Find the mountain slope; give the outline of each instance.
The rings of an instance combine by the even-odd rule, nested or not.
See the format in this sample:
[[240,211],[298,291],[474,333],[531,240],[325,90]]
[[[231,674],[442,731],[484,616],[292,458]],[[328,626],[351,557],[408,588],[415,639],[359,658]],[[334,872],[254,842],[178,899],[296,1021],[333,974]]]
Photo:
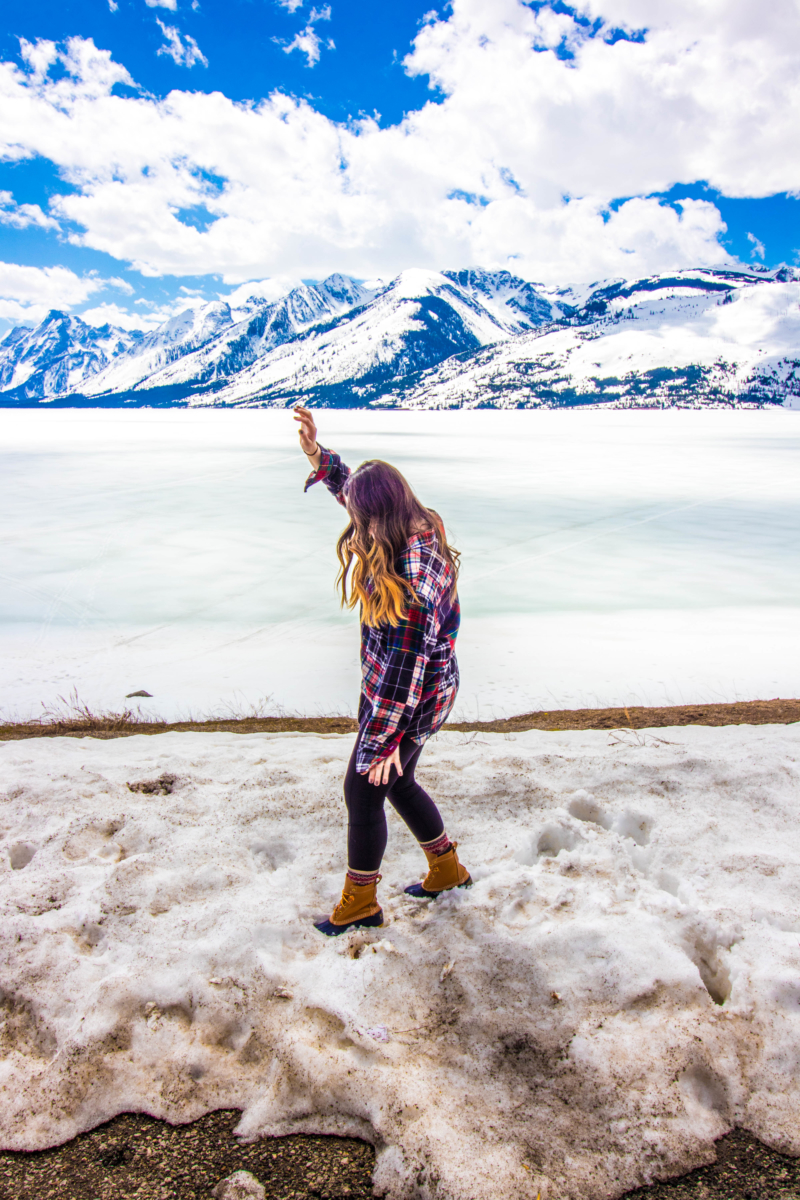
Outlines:
[[502,271],[405,271],[389,283],[368,287],[342,275],[303,284],[272,303],[254,295],[235,309],[223,300],[193,306],[147,334],[92,328],[78,318],[52,312],[36,329],[14,329],[0,343],[0,405],[50,403],[65,405],[284,405],[299,400],[319,405],[424,407],[527,406],[582,404],[794,403],[800,393],[800,273],[793,270],[688,270],[636,280],[605,280],[579,288],[543,288]]
[[620,406],[721,403],[789,403],[800,394],[800,277],[791,272],[770,277],[718,272],[689,272],[667,278],[658,277],[629,284],[604,285],[589,293],[580,315],[594,319],[527,335],[464,359],[451,360],[424,374],[394,402],[414,408],[559,406],[600,402]]
[[[521,328],[530,328],[542,319],[508,307],[499,298],[488,307],[446,275],[420,270],[405,271],[371,300],[346,316],[310,330],[254,362],[213,395],[216,403],[239,403],[279,396],[323,395],[335,402],[338,391],[340,402],[363,403],[382,392],[387,386],[462,352],[509,339]],[[551,306],[545,305],[546,314],[550,316]]]
[[53,309],[36,328],[18,327],[10,331],[0,342],[0,391],[7,402],[25,404],[72,393],[81,393],[88,381],[112,361],[126,354],[137,345],[142,336],[139,332],[130,332],[108,325],[98,328],[88,325],[79,318]]
[[320,284],[302,285],[275,302],[248,302],[243,313],[233,313],[227,304],[220,301],[205,305],[176,317],[148,335],[133,352],[122,356],[93,378],[86,395],[101,396],[106,393],[123,392],[141,387],[152,388],[186,385],[187,392],[233,375],[311,326],[343,314],[373,295],[356,282],[339,275],[333,275]]
[[201,346],[183,346],[180,353],[158,351],[158,362],[153,361],[160,329],[137,352],[124,356],[88,382],[87,393],[100,399],[108,393],[149,391],[177,398],[192,397],[200,390],[214,403],[242,403],[286,393],[292,396],[352,386],[351,402],[359,403],[380,391],[389,379],[395,380],[438,363],[456,353],[506,339],[545,320],[562,317],[562,309],[537,296],[532,286],[506,273],[464,272],[470,278],[463,287],[450,275],[410,269],[386,286],[372,290],[338,274],[319,284],[306,284],[224,329]]

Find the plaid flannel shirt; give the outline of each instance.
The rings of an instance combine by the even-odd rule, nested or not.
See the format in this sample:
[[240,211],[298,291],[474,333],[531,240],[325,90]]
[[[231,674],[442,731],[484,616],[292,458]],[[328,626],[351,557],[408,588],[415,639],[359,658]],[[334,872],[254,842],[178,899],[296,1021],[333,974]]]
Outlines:
[[[421,603],[409,607],[407,616],[396,628],[386,624],[376,628],[361,624],[362,689],[359,707],[359,740],[356,769],[364,774],[374,762],[390,756],[405,734],[421,745],[440,728],[451,712],[459,685],[459,671],[454,649],[460,621],[459,598],[450,599],[454,570],[438,551],[436,534],[431,531],[412,536],[395,566],[414,589]],[[305,490],[321,480],[340,504],[344,505],[343,490],[351,472],[338,455],[320,446],[321,466],[308,477]]]

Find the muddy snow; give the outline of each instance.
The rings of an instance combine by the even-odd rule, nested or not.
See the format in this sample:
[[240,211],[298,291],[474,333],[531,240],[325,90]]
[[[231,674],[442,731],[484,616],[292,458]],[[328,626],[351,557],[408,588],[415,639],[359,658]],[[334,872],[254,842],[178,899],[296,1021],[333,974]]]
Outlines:
[[352,742],[349,736],[174,734],[113,740],[44,739],[0,744],[0,866],[3,919],[0,1141],[9,1148],[52,1146],[125,1110],[141,1110],[180,1123],[216,1108],[241,1108],[241,1137],[305,1131],[359,1135],[376,1144],[376,1186],[396,1198],[602,1197],[711,1160],[713,1139],[738,1124],[779,1149],[800,1155],[800,831],[797,819],[800,725],[647,731],[442,735],[427,747],[418,775],[440,802],[476,885],[433,902],[406,898],[402,887],[421,875],[422,856],[394,816],[381,887],[386,926],[326,940],[310,926],[335,900],[343,876],[344,828],[341,780]]

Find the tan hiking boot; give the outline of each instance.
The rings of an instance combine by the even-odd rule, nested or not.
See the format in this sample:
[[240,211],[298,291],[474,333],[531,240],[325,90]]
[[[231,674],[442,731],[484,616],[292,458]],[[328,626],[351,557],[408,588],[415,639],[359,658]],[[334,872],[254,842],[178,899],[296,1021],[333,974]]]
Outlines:
[[346,878],[341,900],[335,907],[329,919],[314,925],[316,929],[328,936],[336,936],[352,928],[365,927],[380,927],[383,923],[383,914],[376,895],[377,885],[381,876],[373,883],[365,885],[356,885],[349,876]]
[[454,842],[444,854],[438,855],[425,851],[429,866],[428,873],[421,883],[413,884],[405,889],[406,894],[418,897],[434,897],[444,892],[455,888],[472,886],[472,879],[467,870],[459,861],[457,854],[457,843]]

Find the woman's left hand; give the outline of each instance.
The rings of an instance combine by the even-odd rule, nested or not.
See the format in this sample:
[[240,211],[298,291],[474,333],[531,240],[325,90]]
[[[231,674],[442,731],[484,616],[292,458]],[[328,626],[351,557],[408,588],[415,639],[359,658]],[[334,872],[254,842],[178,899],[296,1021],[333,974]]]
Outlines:
[[399,776],[403,775],[402,765],[400,759],[399,746],[397,746],[389,757],[380,760],[372,764],[369,770],[368,775],[369,783],[378,786],[388,783],[392,766],[394,766]]

